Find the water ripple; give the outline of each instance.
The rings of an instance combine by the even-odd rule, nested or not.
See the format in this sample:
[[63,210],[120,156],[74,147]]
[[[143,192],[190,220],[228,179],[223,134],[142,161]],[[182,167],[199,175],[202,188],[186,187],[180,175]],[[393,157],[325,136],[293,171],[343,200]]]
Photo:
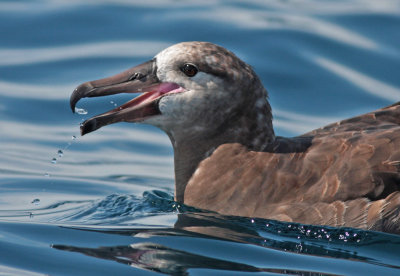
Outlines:
[[[354,0],[348,1],[344,0],[332,1],[308,0],[293,0],[289,1],[275,0],[266,1],[262,0],[249,0],[245,2],[249,5],[257,6],[257,8],[281,10],[287,12],[315,13],[322,14],[358,14],[365,13],[388,14],[398,13],[400,10],[400,2],[397,0]],[[166,8],[189,7],[211,7],[220,6],[223,1],[215,0],[205,0],[200,2],[196,0],[179,1],[173,0],[154,0],[150,1],[132,0],[99,0],[94,2],[89,0],[43,0],[33,3],[28,1],[8,2],[4,2],[0,3],[0,10],[4,12],[44,12],[58,9],[75,8],[84,5],[89,5],[98,6],[102,5],[107,6],[107,5],[127,7],[149,7]],[[233,5],[243,4],[243,1],[238,0],[230,1]]]
[[[71,93],[77,84],[65,85],[54,84],[56,85],[29,84],[17,83],[5,81],[0,80],[0,95],[5,96],[20,98],[29,99],[44,99],[48,100],[63,99],[68,99]],[[60,94],[60,91],[65,92]]]
[[308,114],[294,112],[281,109],[273,109],[274,118],[273,122],[274,126],[285,130],[291,133],[300,134],[310,131],[313,129],[318,128],[329,123],[333,123],[344,118],[337,116],[338,117],[330,116],[324,116],[318,115],[320,116],[306,115]]
[[347,29],[331,22],[313,17],[294,14],[282,13],[275,11],[272,12],[249,9],[227,7],[210,10],[195,10],[183,13],[179,12],[173,12],[165,15],[165,20],[178,19],[184,20],[195,19],[213,21],[228,24],[232,24],[242,28],[260,30],[274,29],[285,30],[293,30],[301,32],[311,33],[317,36],[324,37],[343,43],[357,47],[364,48],[369,50],[378,48],[377,43],[361,34]]
[[73,59],[97,57],[147,57],[151,56],[170,45],[171,43],[156,41],[112,41],[110,42],[96,42],[92,43],[66,46],[37,48],[15,49],[0,48],[0,66],[4,66],[50,62]]
[[328,59],[323,57],[315,56],[314,61],[319,65],[325,69],[350,82],[364,91],[379,98],[395,102],[400,100],[400,88],[398,88],[361,73],[351,68],[337,62]]

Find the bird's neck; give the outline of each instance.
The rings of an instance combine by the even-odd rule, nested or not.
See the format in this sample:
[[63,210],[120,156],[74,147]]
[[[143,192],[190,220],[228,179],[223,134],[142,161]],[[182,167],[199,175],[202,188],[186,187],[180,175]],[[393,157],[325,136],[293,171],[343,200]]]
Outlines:
[[270,144],[274,142],[275,138],[274,132],[272,126],[272,115],[268,104],[268,108],[264,108],[260,110],[254,109],[249,110],[243,114],[237,115],[230,118],[216,128],[207,132],[201,131],[201,132],[183,135],[181,137],[169,134],[174,150],[175,184],[175,200],[179,202],[184,202],[184,195],[187,184],[199,165],[201,161],[210,156],[217,147],[223,144],[230,143],[239,143],[249,148],[250,150],[261,151],[265,150]]

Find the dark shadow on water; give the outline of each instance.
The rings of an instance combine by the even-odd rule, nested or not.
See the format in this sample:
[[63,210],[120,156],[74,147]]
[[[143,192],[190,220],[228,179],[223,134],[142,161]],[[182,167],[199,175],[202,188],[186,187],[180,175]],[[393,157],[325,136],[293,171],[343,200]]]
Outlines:
[[159,244],[149,243],[138,243],[127,246],[107,247],[95,248],[97,249],[58,245],[54,245],[53,248],[66,251],[77,252],[90,256],[102,259],[113,260],[117,262],[140,268],[172,275],[189,275],[188,270],[193,268],[202,269],[208,269],[247,272],[266,272],[293,275],[335,275],[333,274],[324,274],[312,272],[283,269],[263,268],[259,268],[241,263],[227,261],[219,259],[207,257],[183,251],[172,249]]
[[[73,228],[82,231],[93,231],[108,234],[140,237],[175,236],[211,239],[258,246],[267,249],[292,254],[311,255],[326,258],[327,262],[333,258],[370,264],[400,270],[399,266],[383,263],[373,258],[363,255],[360,248],[373,247],[377,245],[384,248],[388,243],[398,246],[400,242],[400,237],[378,233],[347,228],[343,229],[283,223],[269,220],[222,216],[214,213],[205,213],[188,212],[178,214],[178,218],[173,228],[136,228],[130,227],[114,229],[101,229],[101,227],[85,227]],[[278,269],[274,267],[259,267],[235,261],[229,261],[193,253],[168,247],[158,243],[148,242],[117,246],[90,248],[57,244],[52,247],[64,251],[77,252],[97,258],[110,260],[136,267],[173,275],[187,275],[190,269],[203,269],[224,270],[246,272],[263,272],[294,275],[334,275],[323,271],[308,271],[284,269]]]
[[[53,242],[53,248],[64,251],[81,253],[88,256],[112,261],[144,269],[168,274],[183,275],[188,274],[193,269],[212,270],[213,274],[218,271],[251,272],[298,275],[320,275],[347,274],[347,269],[355,267],[366,270],[372,267],[376,271],[400,271],[400,263],[396,252],[400,246],[400,236],[348,228],[337,228],[306,225],[254,218],[226,216],[180,204],[174,201],[172,195],[164,191],[155,190],[143,192],[143,196],[121,194],[112,194],[98,200],[80,201],[64,201],[34,209],[36,222],[57,224],[61,227],[79,231],[77,237],[81,237],[82,232],[100,233],[108,236],[106,245],[101,238],[92,247],[86,243],[66,242]],[[110,245],[109,241],[119,241],[121,237],[128,237],[128,241]],[[232,255],[231,248],[239,252]]]

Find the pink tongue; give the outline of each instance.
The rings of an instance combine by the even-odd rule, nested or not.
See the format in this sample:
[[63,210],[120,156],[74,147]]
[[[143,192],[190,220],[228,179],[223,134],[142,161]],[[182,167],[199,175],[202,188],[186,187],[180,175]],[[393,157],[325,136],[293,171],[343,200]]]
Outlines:
[[182,92],[183,88],[178,85],[174,83],[163,83],[155,85],[146,88],[147,91],[144,91],[144,93],[115,109],[112,111],[118,111],[129,107],[138,106],[143,103],[149,102],[160,97],[161,96],[170,92],[175,93]]
[[[174,83],[162,83],[153,87],[158,87],[158,92],[160,92],[162,94],[167,93],[169,92],[177,89],[181,87],[180,86]],[[151,87],[150,88],[151,90]]]

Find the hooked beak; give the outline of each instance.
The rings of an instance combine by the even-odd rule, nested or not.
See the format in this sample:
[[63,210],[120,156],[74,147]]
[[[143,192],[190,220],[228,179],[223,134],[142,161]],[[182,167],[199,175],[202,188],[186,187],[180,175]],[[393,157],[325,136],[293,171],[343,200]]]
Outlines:
[[86,120],[81,126],[81,135],[87,134],[107,125],[118,122],[137,122],[154,115],[160,115],[161,113],[158,107],[158,100],[164,95],[169,94],[183,92],[183,88],[176,84],[167,82],[166,83],[160,82],[156,74],[157,71],[155,59],[149,61],[118,74],[107,78],[84,83],[77,87],[73,92],[70,98],[70,105],[73,112],[78,101],[83,98],[90,97],[97,97],[122,93],[144,93],[139,96],[124,104],[114,109]]

